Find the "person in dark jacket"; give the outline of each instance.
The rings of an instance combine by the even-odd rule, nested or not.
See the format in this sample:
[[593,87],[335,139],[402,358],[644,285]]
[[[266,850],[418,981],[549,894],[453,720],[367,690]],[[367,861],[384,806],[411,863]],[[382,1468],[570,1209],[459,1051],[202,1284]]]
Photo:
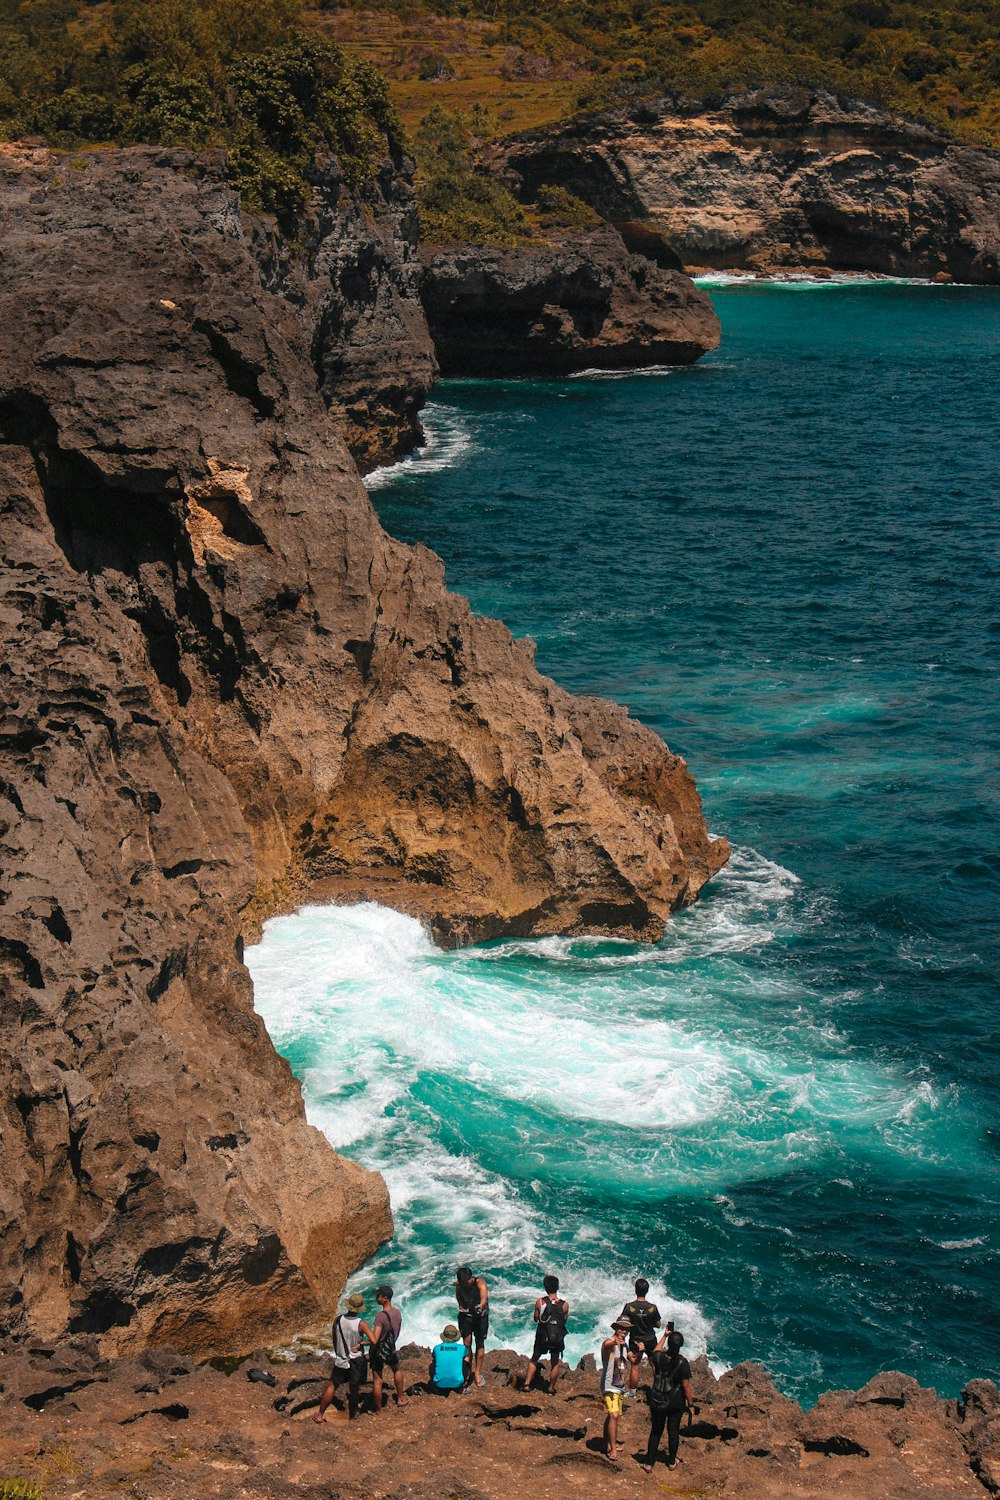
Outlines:
[[693,1411],[690,1364],[680,1353],[684,1343],[683,1334],[670,1330],[661,1338],[650,1358],[654,1381],[649,1393],[650,1431],[646,1454],[642,1466],[647,1473],[651,1472],[657,1456],[660,1439],[666,1426],[668,1442],[667,1468],[674,1469],[679,1465],[678,1451],[681,1423],[685,1411]]

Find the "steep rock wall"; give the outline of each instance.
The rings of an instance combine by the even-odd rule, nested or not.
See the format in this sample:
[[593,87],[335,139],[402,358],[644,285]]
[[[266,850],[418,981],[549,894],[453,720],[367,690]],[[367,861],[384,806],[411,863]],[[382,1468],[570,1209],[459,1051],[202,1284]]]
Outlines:
[[441,562],[384,534],[316,382],[309,325],[282,286],[213,160],[137,149],[73,157],[7,149],[0,157],[0,516],[4,545],[0,602],[0,976],[3,1169],[0,1179],[0,1336],[58,1339],[68,1331],[97,1334],[108,1349],[167,1341],[195,1353],[242,1349],[328,1312],[347,1275],[391,1230],[382,1179],[336,1157],[304,1120],[298,1087],[256,1020],[240,947],[256,888],[258,914],[309,890],[382,898],[429,918],[444,941],[497,932],[610,931],[654,936],[727,857],[725,841],[709,841],[692,778],[656,737],[611,704],[573,699],[535,672],[532,648],[445,591]]
[[665,236],[687,266],[771,271],[783,268],[858,270],[910,276],[949,275],[960,281],[995,283],[1000,277],[1000,153],[961,145],[942,133],[863,104],[846,104],[825,93],[773,89],[729,96],[712,108],[677,95],[604,114],[580,117],[562,128],[518,137],[502,149],[502,161],[531,199],[543,183],[558,183],[580,196],[611,221],[648,221]]
[[621,235],[608,224],[589,232],[563,233],[546,242],[505,249],[486,247],[425,248],[422,300],[444,374],[562,374],[590,367],[620,369],[645,364],[690,364],[719,344],[720,325],[709,298],[684,275],[658,266],[650,257],[629,254]]
[[435,353],[420,301],[421,266],[417,252],[417,215],[411,182],[412,161],[385,162],[379,175],[363,190],[348,191],[336,160],[330,158],[316,167],[310,209],[300,232],[300,243],[293,249],[270,222],[258,221],[253,229],[253,246],[265,286],[282,294],[296,310],[306,332],[321,391],[362,474],[400,457],[423,439],[419,413],[438,371]]

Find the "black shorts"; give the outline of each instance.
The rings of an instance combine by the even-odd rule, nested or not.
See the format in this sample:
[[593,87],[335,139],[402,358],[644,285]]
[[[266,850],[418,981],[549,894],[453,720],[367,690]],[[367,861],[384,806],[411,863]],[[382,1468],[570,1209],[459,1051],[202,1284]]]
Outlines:
[[558,1362],[562,1359],[565,1345],[561,1344],[552,1350],[536,1335],[533,1351],[531,1357],[531,1363],[538,1364],[542,1359],[551,1358],[553,1364]]
[[348,1370],[334,1364],[331,1378],[335,1387],[347,1382],[351,1389],[359,1389],[367,1377],[367,1359],[352,1359]]
[[481,1343],[485,1342],[489,1326],[489,1310],[487,1306],[482,1313],[460,1310],[458,1314],[458,1325],[461,1338],[465,1341],[471,1337]]
[[386,1367],[394,1372],[398,1369],[399,1363],[398,1351],[386,1357],[380,1356],[374,1348],[370,1355],[370,1366],[373,1374],[381,1376]]
[[651,1358],[657,1343],[657,1338],[655,1334],[645,1335],[632,1334],[629,1339],[629,1348],[631,1353],[640,1358],[644,1355]]

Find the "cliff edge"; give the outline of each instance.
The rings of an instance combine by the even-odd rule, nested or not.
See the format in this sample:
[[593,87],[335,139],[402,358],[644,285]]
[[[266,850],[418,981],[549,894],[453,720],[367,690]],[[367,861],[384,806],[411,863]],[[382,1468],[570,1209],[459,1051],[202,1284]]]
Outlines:
[[241,943],[259,916],[306,893],[382,899],[427,918],[443,942],[507,932],[602,931],[654,937],[727,858],[725,841],[708,839],[695,787],[682,761],[618,706],[571,697],[535,671],[532,648],[446,591],[440,560],[382,532],[316,374],[314,328],[225,181],[217,160],[148,148],[72,155],[6,148],[0,156],[0,496],[4,553],[0,583],[0,974],[3,1177],[0,1181],[0,1338],[35,1341],[94,1334],[106,1351],[168,1342],[192,1354],[241,1350],[328,1312],[349,1273],[391,1232],[382,1179],[336,1156],[304,1119],[298,1087],[255,1017]]
[[558,182],[611,221],[652,225],[669,243],[686,267],[774,272],[786,269],[861,271],[992,284],[1000,280],[1000,153],[960,143],[946,134],[866,104],[841,100],[821,91],[775,87],[724,96],[709,103],[674,95],[599,114],[580,116],[563,127],[521,135],[493,152],[491,166],[511,172],[524,197],[533,198],[544,184]]
[[521,1387],[528,1359],[507,1349],[486,1356],[487,1387],[445,1397],[426,1391],[429,1352],[410,1343],[401,1350],[401,1367],[410,1405],[373,1416],[366,1391],[360,1418],[352,1423],[332,1408],[321,1426],[312,1421],[330,1366],[313,1355],[274,1365],[262,1354],[253,1363],[272,1377],[275,1386],[248,1381],[246,1364],[229,1376],[164,1350],[131,1359],[101,1360],[79,1340],[74,1348],[41,1347],[6,1361],[0,1405],[0,1467],[45,1483],[46,1500],[109,1500],[124,1493],[141,1500],[214,1496],[221,1500],[435,1500],[506,1500],[519,1493],[632,1500],[665,1494],[689,1500],[712,1496],[780,1500],[983,1500],[1000,1492],[1000,1394],[989,1380],[970,1379],[958,1399],[944,1399],[898,1371],[878,1374],[858,1391],[827,1391],[808,1412],[780,1392],[759,1364],[741,1363],[716,1380],[704,1356],[692,1361],[694,1420],[682,1428],[680,1471],[668,1471],[662,1456],[648,1476],[640,1466],[650,1429],[644,1381],[620,1421],[621,1456],[614,1464],[602,1452],[603,1409],[593,1355],[561,1377],[557,1394]]
[[606,224],[584,232],[554,234],[548,241],[505,249],[467,246],[423,248],[422,300],[442,371],[445,375],[524,374],[557,376],[587,368],[626,369],[644,365],[686,365],[719,345],[720,323],[708,296],[685,276],[642,254],[629,254],[620,232]]

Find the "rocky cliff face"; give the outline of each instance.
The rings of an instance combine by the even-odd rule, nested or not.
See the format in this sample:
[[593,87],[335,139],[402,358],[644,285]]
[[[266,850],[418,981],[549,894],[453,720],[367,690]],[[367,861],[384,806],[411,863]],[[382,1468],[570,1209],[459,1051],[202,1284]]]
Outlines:
[[710,300],[688,278],[641,255],[630,255],[620,235],[609,225],[584,233],[564,234],[550,242],[508,249],[469,247],[424,250],[423,303],[443,373],[485,375],[496,373],[561,374],[585,368],[630,368],[643,364],[689,364],[719,344],[720,326]]
[[386,163],[378,177],[361,193],[347,191],[336,160],[317,165],[311,209],[294,252],[270,223],[257,222],[252,240],[265,286],[280,293],[292,304],[305,328],[321,392],[362,474],[400,457],[423,438],[418,414],[438,372],[434,349],[420,302],[421,267],[417,253],[417,219],[409,172],[412,163]]
[[168,1341],[193,1353],[241,1349],[327,1312],[348,1273],[390,1232],[382,1180],[335,1156],[303,1119],[299,1090],[254,1017],[240,942],[255,888],[260,911],[324,881],[331,892],[379,897],[429,917],[445,939],[497,932],[614,931],[654,936],[727,857],[724,842],[709,840],[685,765],[619,707],[570,697],[535,672],[531,648],[445,591],[440,561],[384,535],[320,390],[311,356],[314,330],[211,160],[144,149],[68,157],[6,148],[0,159],[0,511],[4,545],[0,595],[0,974],[3,1174],[0,1178],[0,1337],[58,1339],[70,1331],[97,1334],[108,1349]]
[[677,96],[597,116],[581,117],[561,129],[521,136],[504,149],[503,160],[531,199],[543,183],[557,183],[573,191],[612,221],[648,221],[664,234],[687,266],[773,271],[783,268],[857,270],[912,276],[947,274],[960,281],[995,283],[1000,277],[1000,153],[963,146],[941,133],[860,104],[845,104],[825,93],[769,90],[730,96],[712,108]]

